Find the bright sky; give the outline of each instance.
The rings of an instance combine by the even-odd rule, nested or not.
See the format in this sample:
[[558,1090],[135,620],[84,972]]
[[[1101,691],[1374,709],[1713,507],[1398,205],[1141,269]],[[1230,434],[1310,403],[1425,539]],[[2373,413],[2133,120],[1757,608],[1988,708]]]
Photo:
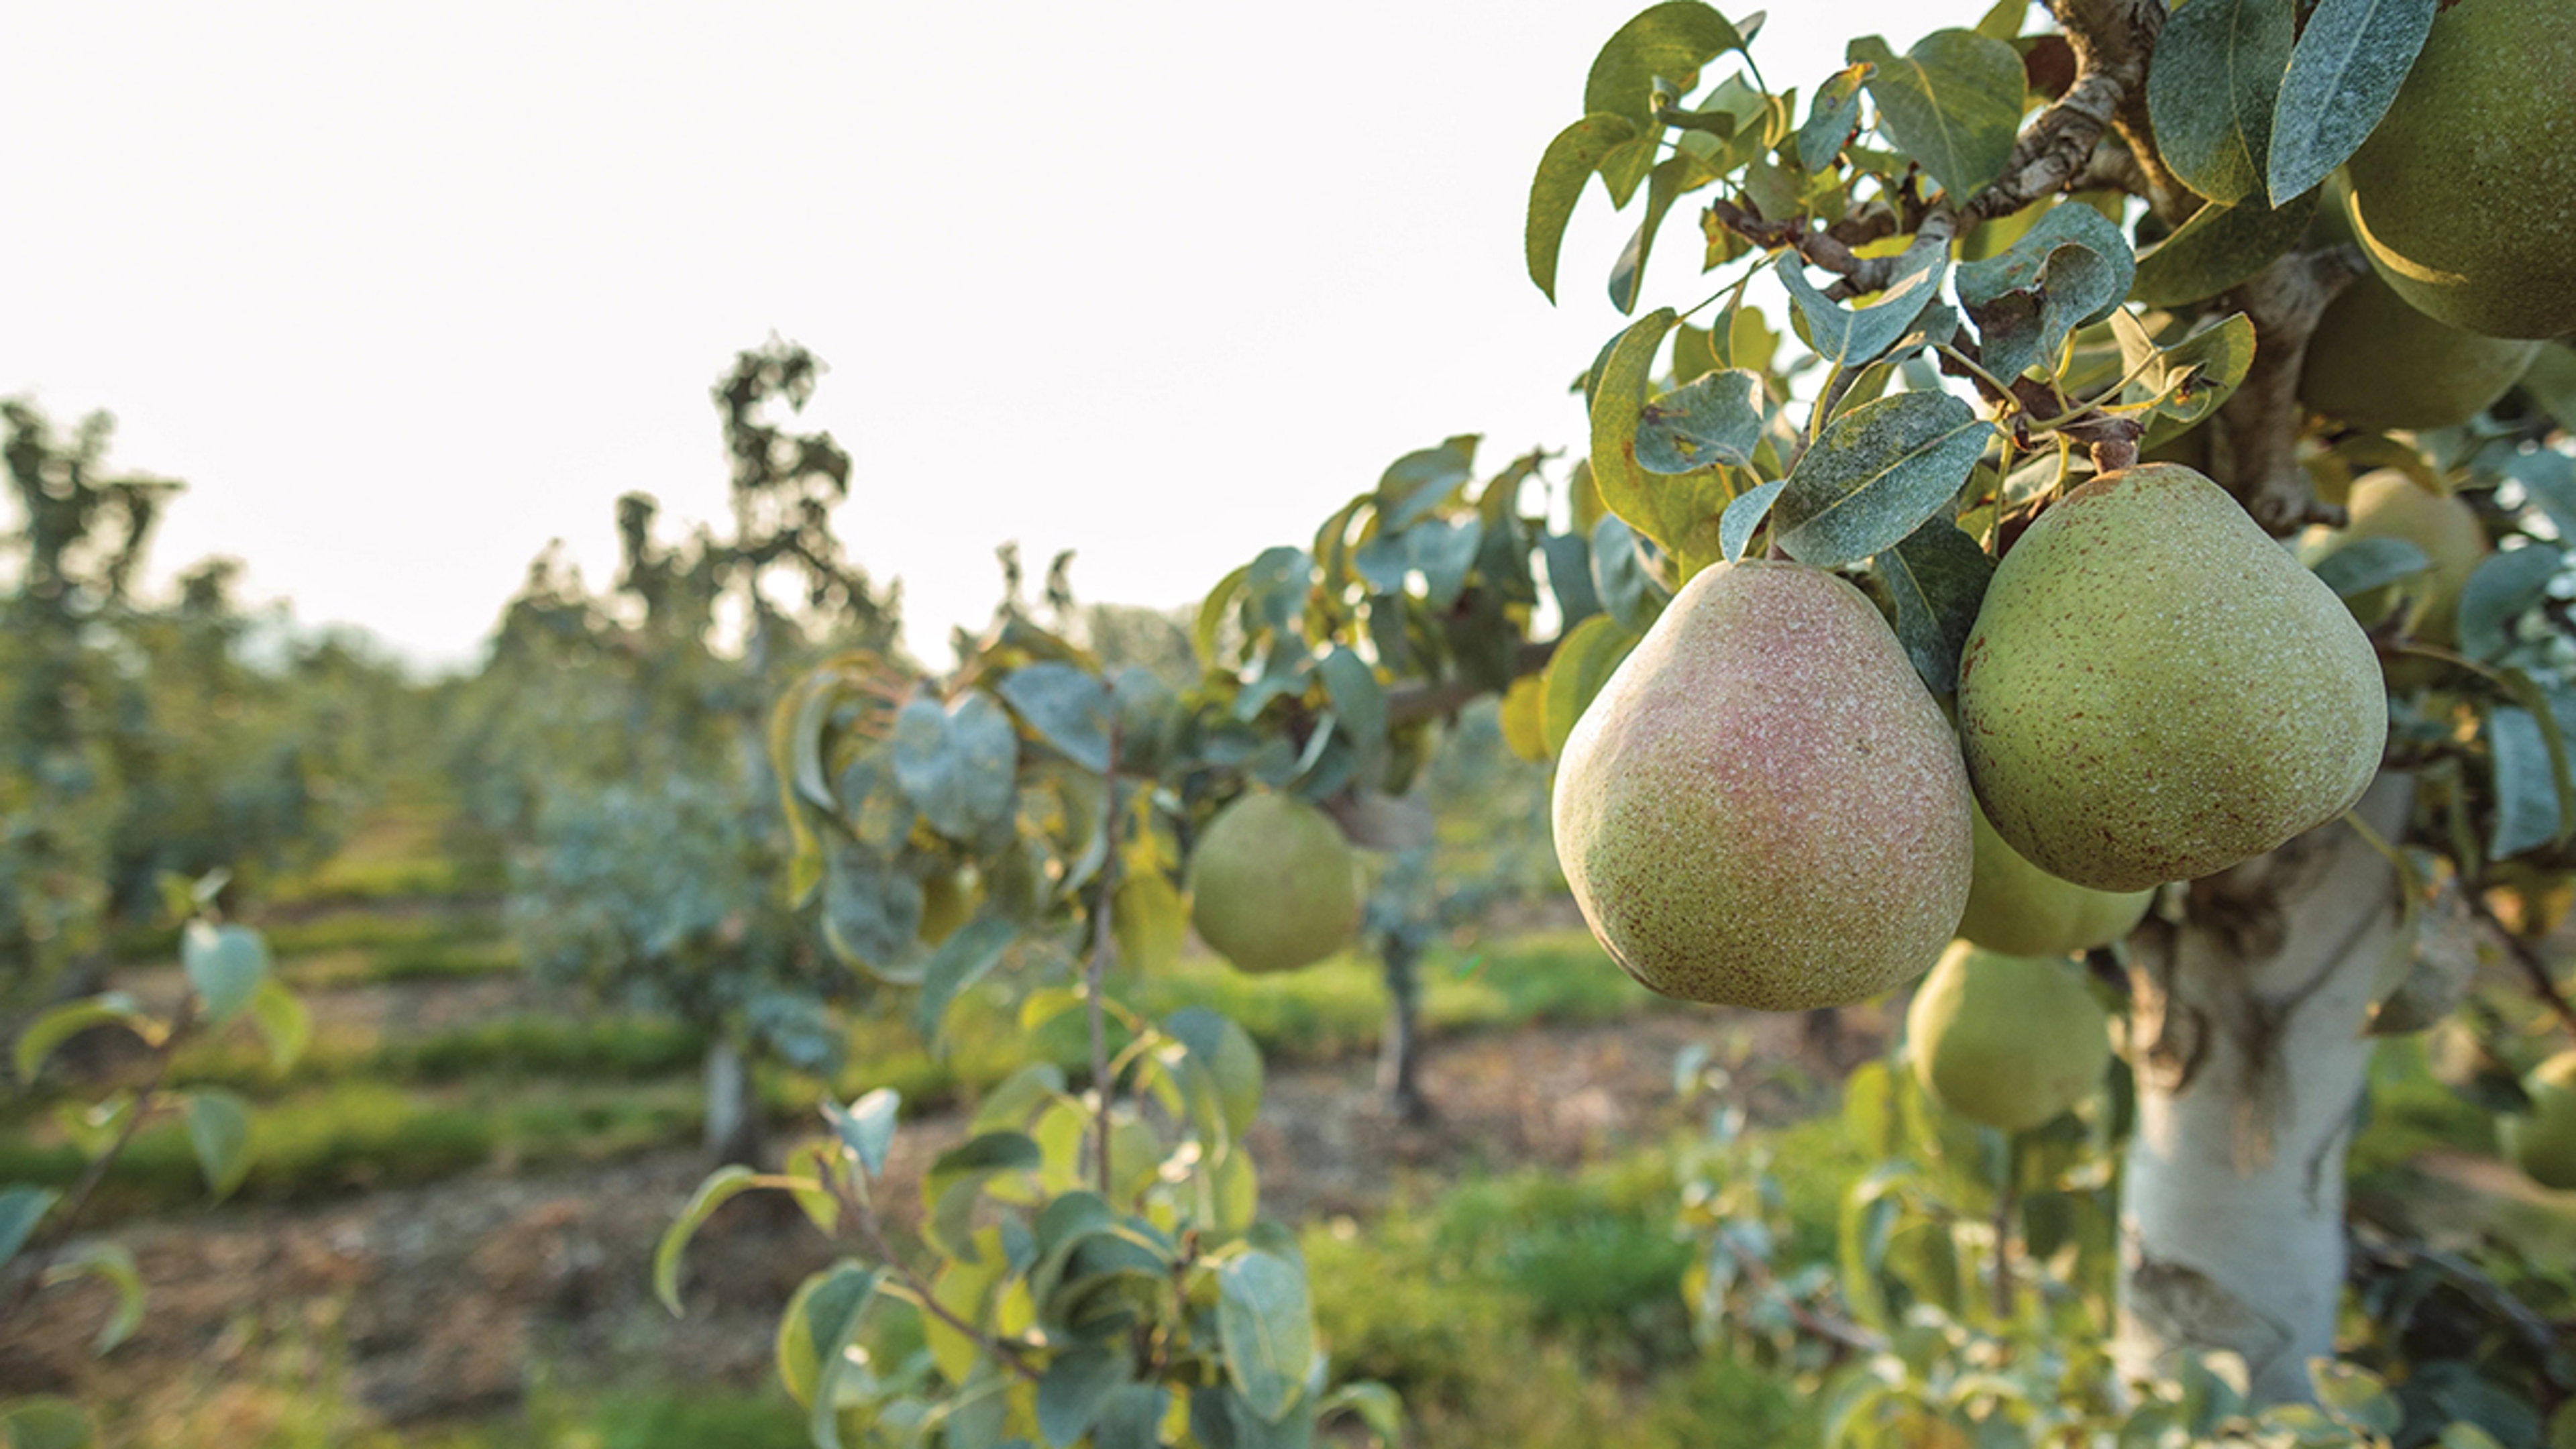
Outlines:
[[[1634,218],[1589,195],[1567,240],[1555,309],[1524,278],[1520,237],[1526,184],[1547,139],[1576,117],[1592,53],[1644,0],[1383,0],[1374,4],[890,5],[827,5],[40,5],[13,12],[0,133],[12,137],[0,250],[0,395],[30,394],[63,422],[102,406],[119,417],[117,464],[187,480],[156,549],[161,577],[210,552],[244,557],[254,599],[289,598],[302,621],[359,623],[425,664],[469,663],[534,553],[562,537],[597,584],[613,566],[612,499],[637,488],[663,499],[666,527],[722,513],[725,474],[709,390],[737,352],[774,332],[812,347],[832,368],[807,416],[853,449],[858,468],[840,531],[874,573],[902,577],[915,650],[941,664],[950,623],[981,624],[998,592],[993,545],[1018,538],[1033,566],[1070,545],[1085,598],[1180,605],[1267,544],[1297,541],[1397,455],[1459,431],[1484,433],[1488,469],[1529,446],[1576,444],[1582,421],[1565,385],[1619,326],[1602,281]],[[1772,84],[1810,92],[1854,33],[1881,30],[1900,50],[1937,23],[1972,25],[1985,5],[1777,4],[1754,50]],[[1696,302],[1696,216],[1673,214],[1648,277],[1649,301]]]

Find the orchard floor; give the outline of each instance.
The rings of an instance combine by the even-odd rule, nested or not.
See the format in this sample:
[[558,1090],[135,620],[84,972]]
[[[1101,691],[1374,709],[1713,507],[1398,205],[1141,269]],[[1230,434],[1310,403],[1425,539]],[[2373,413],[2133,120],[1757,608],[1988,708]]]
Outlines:
[[[615,1394],[626,1386],[767,1392],[774,1320],[798,1281],[841,1251],[775,1199],[743,1198],[722,1211],[689,1250],[685,1317],[672,1319],[650,1298],[649,1265],[656,1240],[707,1167],[698,1152],[669,1146],[601,1163],[556,1166],[503,1159],[426,1186],[342,1195],[317,1202],[162,1213],[118,1225],[150,1288],[149,1313],[136,1337],[103,1360],[85,1348],[109,1309],[104,1291],[50,1292],[0,1345],[0,1392],[61,1391],[107,1411],[116,1443],[262,1443],[299,1397],[330,1399],[343,1422],[410,1429],[516,1413],[532,1387]],[[1422,1075],[1437,1114],[1426,1124],[1400,1122],[1381,1106],[1366,1054],[1274,1068],[1253,1146],[1268,1214],[1295,1224],[1369,1218],[1395,1201],[1427,1201],[1459,1181],[1527,1169],[1568,1172],[1665,1141],[1688,1115],[1674,1100],[1673,1063],[1684,1047],[1732,1038],[1745,1105],[1756,1122],[1784,1122],[1825,1106],[1839,1064],[1807,1038],[1803,1018],[1648,1009],[1605,1025],[1546,1024],[1433,1038]],[[533,999],[513,974],[449,982],[356,984],[316,995],[318,1021],[452,1022],[524,1007]],[[966,1112],[953,1108],[907,1119],[890,1171],[898,1181],[882,1201],[910,1205],[921,1166],[963,1134]],[[1830,1054],[1846,1063],[1878,1051],[1887,1024],[1868,1012],[1845,1014],[1847,1035]]]

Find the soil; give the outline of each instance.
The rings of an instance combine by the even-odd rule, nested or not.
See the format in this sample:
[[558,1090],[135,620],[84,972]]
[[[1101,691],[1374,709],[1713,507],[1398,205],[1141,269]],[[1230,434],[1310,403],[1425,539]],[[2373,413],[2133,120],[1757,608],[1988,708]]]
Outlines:
[[[687,1314],[674,1320],[651,1299],[648,1274],[656,1241],[707,1170],[698,1152],[673,1149],[558,1173],[486,1171],[425,1186],[294,1208],[230,1208],[123,1224],[114,1235],[135,1253],[150,1294],[145,1323],[129,1342],[102,1360],[87,1345],[109,1311],[108,1292],[92,1285],[44,1292],[0,1343],[0,1394],[61,1391],[98,1404],[141,1404],[208,1379],[256,1372],[260,1355],[280,1342],[329,1343],[344,1391],[384,1423],[401,1424],[502,1411],[525,1392],[532,1362],[563,1384],[766,1382],[776,1316],[801,1278],[850,1249],[824,1240],[782,1197],[754,1193],[725,1206],[691,1244],[683,1286]],[[1382,1107],[1368,1059],[1275,1070],[1251,1141],[1268,1215],[1289,1222],[1374,1213],[1400,1194],[1428,1194],[1465,1177],[1519,1168],[1566,1171],[1659,1140],[1686,1120],[1672,1085],[1676,1054],[1697,1042],[1738,1063],[1732,1089],[1757,1120],[1781,1120],[1815,1109],[1820,1083],[1879,1048],[1888,1025],[1869,1012],[1847,1013],[1840,1042],[1818,1041],[1799,1017],[1667,1012],[1602,1027],[1550,1027],[1433,1040],[1421,1073],[1435,1116],[1403,1122]],[[880,1201],[910,1207],[924,1165],[963,1136],[966,1114],[950,1111],[906,1121]],[[423,1000],[369,1002],[417,1020],[419,1008],[467,1009],[426,992]]]

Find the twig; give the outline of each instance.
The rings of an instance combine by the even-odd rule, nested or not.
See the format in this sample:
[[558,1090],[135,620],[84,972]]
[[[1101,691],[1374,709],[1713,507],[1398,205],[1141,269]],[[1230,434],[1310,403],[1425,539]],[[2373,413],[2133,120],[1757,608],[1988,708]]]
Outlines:
[[[1388,692],[1387,718],[1390,726],[1449,714],[1489,691],[1484,685],[1467,679],[1455,678],[1437,683],[1408,686]],[[1543,671],[1557,645],[1556,640],[1522,642],[1513,658],[1512,677],[1516,679]]]
[[150,1073],[139,1090],[117,1135],[105,1151],[91,1161],[64,1198],[54,1228],[43,1245],[25,1257],[23,1275],[0,1307],[0,1324],[15,1318],[37,1291],[56,1254],[73,1235],[81,1213],[118,1158],[128,1148],[153,1107],[181,1040],[194,1027],[194,996],[183,999],[167,1033],[154,1048]]
[[[1791,1318],[1812,1335],[1860,1352],[1881,1353],[1890,1350],[1889,1341],[1883,1336],[1862,1326],[1818,1313],[1811,1306],[1782,1291],[1779,1296]],[[1722,1231],[1718,1238],[1728,1249],[1748,1281],[1758,1290],[1776,1290],[1778,1286],[1767,1262],[1751,1253]]]
[[863,1196],[854,1196],[835,1182],[834,1191],[850,1209],[868,1246],[878,1259],[899,1276],[923,1308],[1025,1378],[1035,1382],[1042,1376],[1024,1360],[1025,1348],[1021,1345],[995,1338],[942,1304],[919,1274],[892,1249],[872,1207]]
[[2482,889],[2472,888],[2462,892],[2473,913],[2493,930],[2524,973],[2532,992],[2553,1012],[2572,1038],[2576,1038],[2576,1007],[2558,987],[2545,959],[2522,937],[2506,926],[2485,900]]

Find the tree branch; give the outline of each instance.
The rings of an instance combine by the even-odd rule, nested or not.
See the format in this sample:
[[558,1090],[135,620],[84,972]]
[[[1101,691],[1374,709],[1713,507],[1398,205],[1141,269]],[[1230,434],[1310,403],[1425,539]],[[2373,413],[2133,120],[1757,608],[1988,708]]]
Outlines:
[[2576,1007],[2559,988],[2546,961],[2530,943],[2511,929],[2496,915],[2481,890],[2471,889],[2462,892],[2473,913],[2493,931],[2523,972],[2532,991],[2556,1016],[2571,1038],[2576,1038]]
[[[1390,726],[1450,714],[1488,691],[1482,684],[1461,677],[1439,682],[1406,686],[1388,692],[1387,719]],[[1516,679],[1543,671],[1559,640],[1524,641],[1516,649],[1511,675]]]
[[2258,334],[2255,355],[2242,383],[2221,408],[2210,433],[2210,473],[2235,495],[2258,524],[2276,537],[2287,536],[2310,523],[2339,521],[2338,514],[2323,512],[2295,449],[2303,414],[2297,395],[2306,347],[2327,304],[2365,270],[2357,248],[2339,247],[2283,256],[2227,296],[2248,317]]

